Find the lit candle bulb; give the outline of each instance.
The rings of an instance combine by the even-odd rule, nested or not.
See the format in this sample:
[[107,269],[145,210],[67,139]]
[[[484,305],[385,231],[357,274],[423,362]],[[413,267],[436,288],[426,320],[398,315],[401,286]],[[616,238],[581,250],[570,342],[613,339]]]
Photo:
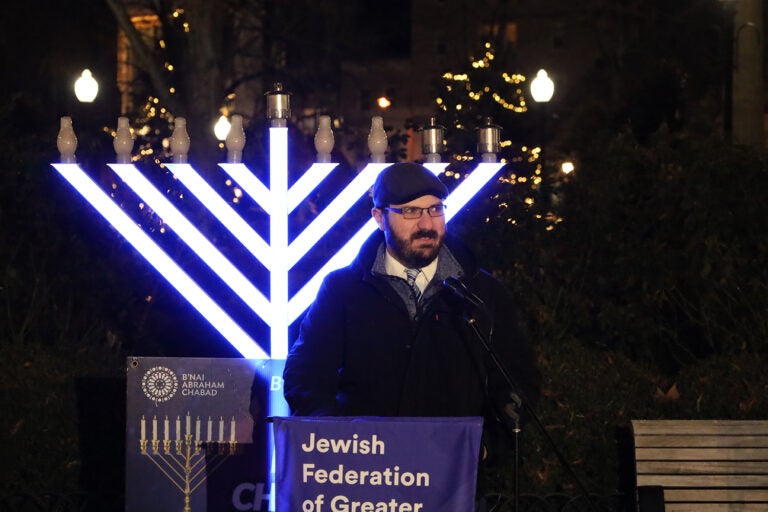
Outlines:
[[224,422],[223,417],[220,417],[219,428],[219,443],[223,442],[224,438]]
[[152,440],[157,440],[157,420],[156,416],[154,416],[152,422],[153,437]]
[[189,411],[186,416],[186,435],[190,435],[191,433],[191,417]]
[[177,415],[176,424],[176,441],[181,440],[181,425],[180,416]]
[[207,442],[211,442],[212,440],[212,420],[210,416],[209,416],[207,424]]
[[231,423],[230,442],[234,443],[235,442],[236,424],[235,418],[233,417],[231,421]]
[[200,420],[199,415],[196,419],[195,430],[195,439],[196,441],[200,441]]
[[167,415],[165,416],[164,425],[164,440],[168,441],[169,439],[170,441],[169,428],[169,420]]
[[146,416],[142,415],[141,420],[141,440],[145,440],[146,438],[146,424],[145,417]]

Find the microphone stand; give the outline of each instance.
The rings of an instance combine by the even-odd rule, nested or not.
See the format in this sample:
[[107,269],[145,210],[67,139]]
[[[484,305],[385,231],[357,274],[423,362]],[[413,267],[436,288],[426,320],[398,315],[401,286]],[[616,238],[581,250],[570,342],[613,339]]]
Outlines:
[[[503,377],[511,392],[519,397],[522,406],[532,419],[553,450],[558,460],[574,480],[587,501],[590,508],[595,512],[599,512],[592,500],[587,489],[575,473],[573,469],[562,454],[542,423],[529,404],[525,396],[519,393],[519,388],[500,359],[478,327],[476,319],[467,311],[464,319],[492,360],[495,366]],[[514,500],[514,511],[519,512],[519,494],[518,490],[519,484],[519,438],[520,430],[519,417],[514,419],[513,439],[515,451],[513,488],[515,493]]]

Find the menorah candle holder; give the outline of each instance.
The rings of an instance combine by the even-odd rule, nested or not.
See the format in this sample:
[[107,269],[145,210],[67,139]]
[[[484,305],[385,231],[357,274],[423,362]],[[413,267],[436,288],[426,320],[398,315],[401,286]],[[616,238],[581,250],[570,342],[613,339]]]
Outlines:
[[[269,117],[272,122],[269,132],[269,184],[268,188],[240,159],[242,148],[238,145],[230,162],[218,164],[221,170],[258,204],[269,217],[269,231],[266,238],[257,232],[187,161],[189,145],[185,119],[176,117],[171,147],[174,152],[173,162],[164,165],[175,176],[200,203],[205,215],[212,214],[269,273],[269,291],[265,294],[245,276],[245,268],[253,268],[253,262],[245,262],[240,269],[193,223],[132,163],[112,163],[107,165],[228,287],[270,330],[269,349],[262,347],[244,327],[233,319],[225,309],[224,301],[217,301],[148,235],[77,163],[74,156],[75,136],[69,119],[62,120],[62,134],[58,140],[63,162],[51,164],[173,287],[244,357],[256,359],[283,359],[287,356],[289,328],[313,301],[324,277],[331,271],[351,263],[363,242],[378,228],[373,218],[361,219],[362,224],[335,253],[330,254],[318,270],[310,275],[293,295],[289,295],[289,274],[303,258],[371,187],[379,173],[390,164],[383,162],[382,152],[387,140],[378,129],[381,119],[373,119],[376,135],[371,143],[376,161],[369,163],[289,242],[288,217],[339,164],[326,161],[328,148],[321,144],[320,159],[308,168],[294,184],[288,185],[288,131],[285,122],[290,113],[289,94],[277,86],[267,95]],[[463,174],[446,198],[446,223],[462,210],[472,197],[495,176],[504,164],[496,162],[494,151],[498,151],[498,127],[489,123],[480,131],[482,160],[474,169]],[[423,164],[436,175],[442,174],[448,164],[438,161],[443,141],[441,136],[431,138],[429,161]],[[321,129],[327,130],[326,123],[321,123]]]
[[237,453],[238,443],[236,439],[236,424],[234,416],[230,423],[229,435],[227,438],[224,418],[220,418],[218,424],[218,438],[213,440],[213,421],[209,416],[206,439],[201,438],[201,419],[196,418],[194,434],[192,430],[191,414],[187,414],[185,434],[181,429],[181,417],[176,418],[175,437],[170,433],[170,420],[166,417],[163,423],[163,436],[158,435],[158,420],[155,416],[151,421],[152,437],[147,437],[147,420],[142,416],[140,424],[139,452],[151,460],[160,471],[184,496],[184,512],[191,512],[191,496],[207,479],[217,469],[231,456]]

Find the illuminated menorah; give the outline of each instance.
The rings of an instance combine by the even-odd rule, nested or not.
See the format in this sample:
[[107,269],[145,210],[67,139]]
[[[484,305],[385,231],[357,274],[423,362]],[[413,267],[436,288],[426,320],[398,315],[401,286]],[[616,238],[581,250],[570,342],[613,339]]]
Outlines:
[[[69,116],[62,118],[57,144],[62,161],[52,165],[165,278],[243,357],[258,359],[284,359],[288,351],[288,328],[313,301],[324,277],[330,272],[350,263],[363,243],[378,227],[372,217],[349,238],[293,296],[289,298],[288,277],[290,271],[342,216],[370,189],[381,170],[388,166],[384,158],[387,140],[380,116],[374,117],[368,141],[372,161],[289,243],[288,216],[330,173],[338,164],[329,162],[333,139],[328,116],[321,116],[319,130],[315,137],[318,160],[292,185],[288,187],[288,162],[287,121],[290,116],[289,95],[276,83],[275,90],[267,95],[267,115],[271,122],[269,133],[269,187],[265,186],[241,161],[245,140],[241,116],[235,116],[227,139],[228,161],[219,165],[270,217],[268,244],[185,160],[190,144],[185,118],[176,118],[171,144],[175,162],[166,165],[173,174],[238,240],[270,272],[269,299],[217,248],[131,163],[133,142],[127,118],[120,118],[114,142],[117,159],[110,167],[197,255],[270,329],[270,350],[269,354],[165,252],[80,168],[75,159],[77,142]],[[447,199],[446,223],[503,167],[496,160],[499,144],[500,128],[489,121],[479,131],[478,151],[482,160],[452,191]],[[422,149],[426,159],[425,166],[437,176],[448,164],[439,162],[444,146],[444,128],[435,125],[434,118],[423,131]]]
[[191,512],[191,496],[228,457],[236,453],[237,446],[235,418],[231,420],[229,440],[225,442],[225,427],[223,417],[219,420],[217,441],[213,440],[213,421],[209,416],[207,424],[207,437],[205,441],[201,438],[201,421],[199,417],[195,420],[195,430],[192,434],[191,416],[188,412],[185,421],[185,433],[182,435],[181,418],[177,416],[175,423],[175,439],[171,438],[169,418],[166,416],[163,423],[164,433],[162,439],[158,435],[158,420],[156,416],[152,418],[152,439],[146,437],[146,420],[143,415],[140,421],[141,435],[139,442],[140,453],[148,457],[184,496],[184,512]]

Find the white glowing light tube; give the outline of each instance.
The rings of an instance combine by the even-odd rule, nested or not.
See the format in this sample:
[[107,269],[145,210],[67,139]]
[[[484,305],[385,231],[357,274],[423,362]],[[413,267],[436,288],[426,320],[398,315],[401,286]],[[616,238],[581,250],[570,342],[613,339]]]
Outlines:
[[243,246],[269,270],[270,268],[269,247],[260,235],[237,214],[227,202],[220,197],[206,181],[188,164],[165,164],[171,171],[190,191],[243,245]]
[[270,354],[272,358],[284,359],[287,355],[288,349],[288,329],[287,314],[288,292],[288,272],[290,268],[287,264],[288,236],[288,151],[287,128],[274,128],[270,129],[270,193],[271,201],[270,232],[271,261],[270,286],[271,341]]
[[138,194],[163,220],[209,267],[217,275],[260,317],[269,325],[268,302],[260,291],[207,239],[201,234],[199,230],[176,209],[165,196],[158,191],[139,171],[133,164],[108,164],[121,177],[124,182]]
[[177,289],[204,318],[237,350],[246,358],[260,359],[268,357],[258,344],[225,312],[121,209],[75,164],[53,164],[54,168],[148,261],[173,287]]
[[446,200],[447,209],[445,210],[446,222],[450,221],[489,180],[503,167],[504,163],[480,163],[462,182],[449,196]]
[[367,238],[377,229],[377,225],[374,219],[370,218],[363,227],[358,230],[341,249],[335,253],[301,289],[292,298],[288,306],[288,319],[289,325],[299,317],[309,306],[315,298],[325,276],[332,271],[345,266],[349,264],[354,258]]
[[437,176],[438,175],[444,171],[448,164],[446,163],[424,163],[423,166],[429,170],[434,174]]
[[319,185],[338,164],[336,163],[315,163],[292,185],[288,191],[287,209],[290,214],[307,196],[313,190]]
[[231,177],[232,177],[245,192],[264,209],[267,214],[271,215],[272,211],[271,198],[270,192],[256,176],[243,164],[232,164],[222,163],[218,165]]
[[353,180],[344,190],[340,192],[291,244],[288,253],[288,268],[292,268],[317,242],[351,207],[364,193],[370,189],[379,173],[390,164],[368,164]]

